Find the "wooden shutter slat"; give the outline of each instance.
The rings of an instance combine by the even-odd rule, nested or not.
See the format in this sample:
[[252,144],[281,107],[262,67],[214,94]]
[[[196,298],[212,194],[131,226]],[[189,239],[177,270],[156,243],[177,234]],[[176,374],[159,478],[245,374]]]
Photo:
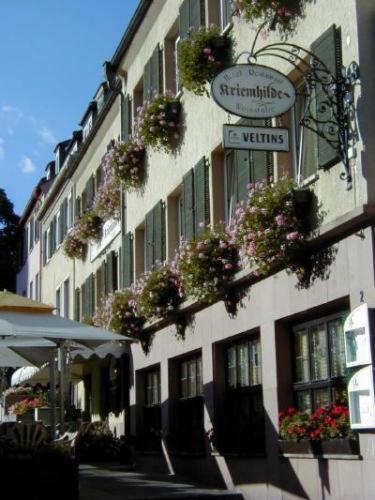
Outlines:
[[165,211],[164,206],[162,200],[155,206],[153,210],[154,220],[154,255],[153,264],[157,262],[163,262],[165,258]]
[[209,219],[210,215],[209,210],[209,177],[208,164],[204,157],[194,166],[194,182],[195,228],[195,234],[199,234],[204,231],[204,227],[201,227],[201,223],[205,224],[209,223]]
[[123,236],[122,247],[122,273],[123,287],[127,288],[131,286],[133,282],[133,236],[131,232],[129,232]]
[[189,241],[194,237],[195,229],[195,223],[194,200],[194,170],[192,169],[183,177],[182,202],[182,210],[183,226],[184,232],[182,236],[185,241]]
[[145,269],[146,271],[150,270],[154,262],[154,215],[152,210],[146,214],[145,221]]
[[190,18],[190,0],[185,0],[181,6],[180,8],[179,21],[179,31],[180,39],[182,40],[188,38],[189,34]]
[[[340,31],[333,25],[326,31],[312,44],[311,49],[314,54],[325,64],[336,80],[341,70],[342,62],[341,37]],[[327,168],[340,160],[338,153],[324,138],[318,136],[317,140],[318,154],[318,162],[319,168]],[[317,119],[321,118],[323,122],[326,121],[327,113],[326,106],[324,111],[322,105],[327,102],[326,94],[322,90],[321,84],[317,83],[315,91],[316,93],[316,109]],[[338,113],[338,106],[333,106],[332,113]]]

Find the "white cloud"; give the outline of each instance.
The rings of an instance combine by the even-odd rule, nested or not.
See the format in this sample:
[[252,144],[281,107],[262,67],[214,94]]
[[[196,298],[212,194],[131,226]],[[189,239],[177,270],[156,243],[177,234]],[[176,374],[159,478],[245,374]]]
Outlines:
[[31,158],[27,156],[23,156],[20,162],[20,166],[23,173],[30,174],[28,173],[33,173],[36,171],[36,167]]
[[4,159],[5,155],[4,145],[4,141],[0,136],[0,161]]
[[45,143],[49,145],[55,145],[57,142],[57,140],[53,134],[51,130],[46,127],[43,127],[37,131],[38,134]]
[[6,113],[12,116],[18,120],[22,118],[23,117],[23,113],[19,108],[9,105],[3,105],[2,108],[3,113]]

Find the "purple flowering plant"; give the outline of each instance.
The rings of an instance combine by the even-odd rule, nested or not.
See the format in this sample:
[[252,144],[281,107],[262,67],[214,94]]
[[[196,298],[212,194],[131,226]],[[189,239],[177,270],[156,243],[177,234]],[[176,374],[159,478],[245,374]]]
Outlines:
[[173,151],[177,146],[181,137],[180,126],[180,116],[181,104],[172,93],[166,92],[165,94],[155,96],[151,102],[146,102],[144,105],[137,108],[137,115],[135,119],[135,123],[136,133],[140,140],[145,146],[149,146],[157,150],[163,150],[167,152]]
[[294,271],[298,254],[302,249],[309,231],[309,225],[305,219],[297,214],[293,196],[294,182],[287,179],[283,179],[273,184],[262,182],[248,185],[248,201],[238,205],[233,219],[227,230],[231,242],[237,242],[239,249],[239,255],[243,265],[257,266],[257,274],[266,275],[280,265]]
[[94,209],[88,209],[76,223],[74,227],[76,235],[79,239],[85,242],[89,240],[96,240],[100,239],[102,233],[103,219],[98,215]]
[[137,189],[142,185],[144,178],[144,162],[145,150],[144,145],[140,138],[135,137],[126,142],[115,142],[109,151],[105,156],[102,163],[105,177],[109,179],[109,184],[119,190],[121,182],[126,190]]
[[279,29],[280,33],[285,34],[291,33],[295,28],[298,18],[303,17],[306,3],[311,0],[232,0],[232,9],[233,15],[243,18],[250,22],[258,20],[265,20],[269,19],[271,25],[276,23]]
[[215,301],[222,292],[238,270],[239,263],[237,245],[235,241],[229,238],[225,231],[218,229],[213,230],[206,228],[204,232],[195,239],[188,242],[182,242],[179,252],[173,264],[180,276],[182,284],[187,295],[194,297],[199,300],[203,300],[210,303]]
[[66,236],[63,242],[63,251],[66,256],[71,259],[77,258],[78,259],[84,259],[87,247],[85,242],[77,235],[76,225]]
[[183,87],[197,95],[208,95],[206,84],[212,80],[217,74],[229,64],[231,57],[231,47],[233,43],[230,35],[222,35],[219,27],[216,26],[202,27],[196,30],[191,30],[188,38],[180,42],[178,49],[178,66],[179,76]]
[[138,314],[149,320],[164,318],[172,315],[184,299],[184,291],[178,273],[167,264],[158,264],[152,271],[142,276],[137,282],[135,286],[138,298]]

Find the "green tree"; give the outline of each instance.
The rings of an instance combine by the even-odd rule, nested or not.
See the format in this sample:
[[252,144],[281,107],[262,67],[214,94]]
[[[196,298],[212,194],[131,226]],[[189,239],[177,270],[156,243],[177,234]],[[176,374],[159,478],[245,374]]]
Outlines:
[[15,291],[17,263],[17,241],[19,218],[14,212],[14,208],[13,204],[8,198],[5,191],[0,188],[0,290],[6,289],[11,291]]

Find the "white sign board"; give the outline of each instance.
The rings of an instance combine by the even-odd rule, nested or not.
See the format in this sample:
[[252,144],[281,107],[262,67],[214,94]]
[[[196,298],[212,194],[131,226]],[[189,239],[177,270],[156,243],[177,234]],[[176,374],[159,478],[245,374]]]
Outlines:
[[218,105],[230,113],[247,118],[263,119],[282,115],[294,105],[296,98],[296,90],[294,84],[284,75],[275,69],[265,66],[249,64],[239,64],[225,69],[214,78],[211,84],[211,93],[213,98]]
[[351,428],[356,429],[366,429],[375,428],[375,411],[374,390],[374,386],[373,382],[374,378],[373,370],[372,366],[368,366],[361,369],[354,374],[350,380],[348,386],[348,395],[349,409]]
[[121,226],[120,221],[114,219],[105,222],[103,226],[102,233],[102,237],[99,241],[90,243],[90,258],[91,262],[106,248],[121,231]]
[[289,151],[289,134],[288,129],[282,128],[258,127],[253,127],[234,125],[223,125],[223,144],[224,148],[235,149],[274,151]]
[[363,304],[351,312],[347,318],[344,324],[345,353],[346,357],[346,365],[348,368],[372,363],[371,343],[370,338],[369,313],[367,304]]

